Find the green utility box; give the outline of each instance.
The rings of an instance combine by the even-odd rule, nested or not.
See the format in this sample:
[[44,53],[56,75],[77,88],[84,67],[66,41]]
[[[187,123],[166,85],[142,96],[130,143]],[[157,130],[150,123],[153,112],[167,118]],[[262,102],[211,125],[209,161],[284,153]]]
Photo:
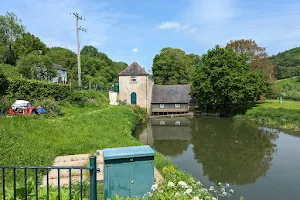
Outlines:
[[119,92],[119,85],[120,84],[116,83],[114,85],[114,92]]
[[146,192],[151,192],[151,188],[154,183],[154,150],[148,145],[143,146],[137,146],[117,148],[109,148],[103,149],[104,163],[104,197],[105,199],[109,198],[113,200],[116,194],[120,197],[143,197]]

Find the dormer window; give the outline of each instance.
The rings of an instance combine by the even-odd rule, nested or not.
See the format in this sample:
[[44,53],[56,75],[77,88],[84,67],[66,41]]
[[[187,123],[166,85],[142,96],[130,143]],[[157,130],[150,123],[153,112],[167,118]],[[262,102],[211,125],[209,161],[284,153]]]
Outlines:
[[136,76],[131,76],[131,82],[136,82],[137,80],[136,81]]

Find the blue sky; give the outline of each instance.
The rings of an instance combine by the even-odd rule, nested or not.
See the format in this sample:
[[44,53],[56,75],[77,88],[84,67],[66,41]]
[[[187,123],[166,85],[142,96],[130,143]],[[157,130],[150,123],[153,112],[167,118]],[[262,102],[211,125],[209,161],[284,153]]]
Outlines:
[[294,0],[186,0],[89,0],[11,0],[1,4],[0,11],[2,15],[7,11],[14,12],[22,19],[27,31],[33,33],[49,46],[60,46],[69,48],[74,51],[76,50],[75,18],[69,13],[77,12],[86,19],[79,24],[87,29],[87,33],[80,32],[81,45],[93,45],[116,61],[124,61],[129,64],[136,61],[147,69],[151,69],[153,57],[164,47],[174,47],[182,49],[188,53],[202,54],[218,44],[224,47],[231,39],[253,39],[260,45],[267,48],[267,52],[271,55],[300,45],[300,0]]

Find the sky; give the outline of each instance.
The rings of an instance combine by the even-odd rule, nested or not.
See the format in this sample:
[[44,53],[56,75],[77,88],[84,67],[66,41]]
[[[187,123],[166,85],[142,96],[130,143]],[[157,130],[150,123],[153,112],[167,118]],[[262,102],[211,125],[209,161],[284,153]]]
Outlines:
[[81,48],[85,45],[93,45],[101,52],[106,53],[113,61],[123,61],[129,64],[136,61],[147,70],[151,69],[153,58],[164,47],[180,48],[187,53],[203,54],[216,45],[225,46],[230,40],[239,39],[253,39],[261,46],[267,48],[267,52],[272,55],[300,45],[300,0],[294,0],[166,0],[66,0],[1,0],[0,15],[4,15],[6,11],[16,13],[26,27],[27,31],[38,37],[50,47],[59,46],[68,48],[76,52],[76,34],[75,17],[71,14],[76,12],[85,19],[79,22],[80,26],[87,29],[87,32],[80,32],[80,44]]

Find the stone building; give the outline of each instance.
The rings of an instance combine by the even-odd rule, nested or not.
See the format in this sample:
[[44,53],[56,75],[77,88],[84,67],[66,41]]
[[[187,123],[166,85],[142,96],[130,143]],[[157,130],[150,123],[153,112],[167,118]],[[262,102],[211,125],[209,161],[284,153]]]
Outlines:
[[134,62],[121,72],[119,74],[119,90],[117,94],[110,94],[117,96],[118,100],[126,104],[138,105],[146,109],[148,113],[158,114],[179,113],[184,113],[188,112],[190,107],[192,104],[192,100],[190,94],[190,85],[154,85],[154,82],[150,75],[136,62]]

